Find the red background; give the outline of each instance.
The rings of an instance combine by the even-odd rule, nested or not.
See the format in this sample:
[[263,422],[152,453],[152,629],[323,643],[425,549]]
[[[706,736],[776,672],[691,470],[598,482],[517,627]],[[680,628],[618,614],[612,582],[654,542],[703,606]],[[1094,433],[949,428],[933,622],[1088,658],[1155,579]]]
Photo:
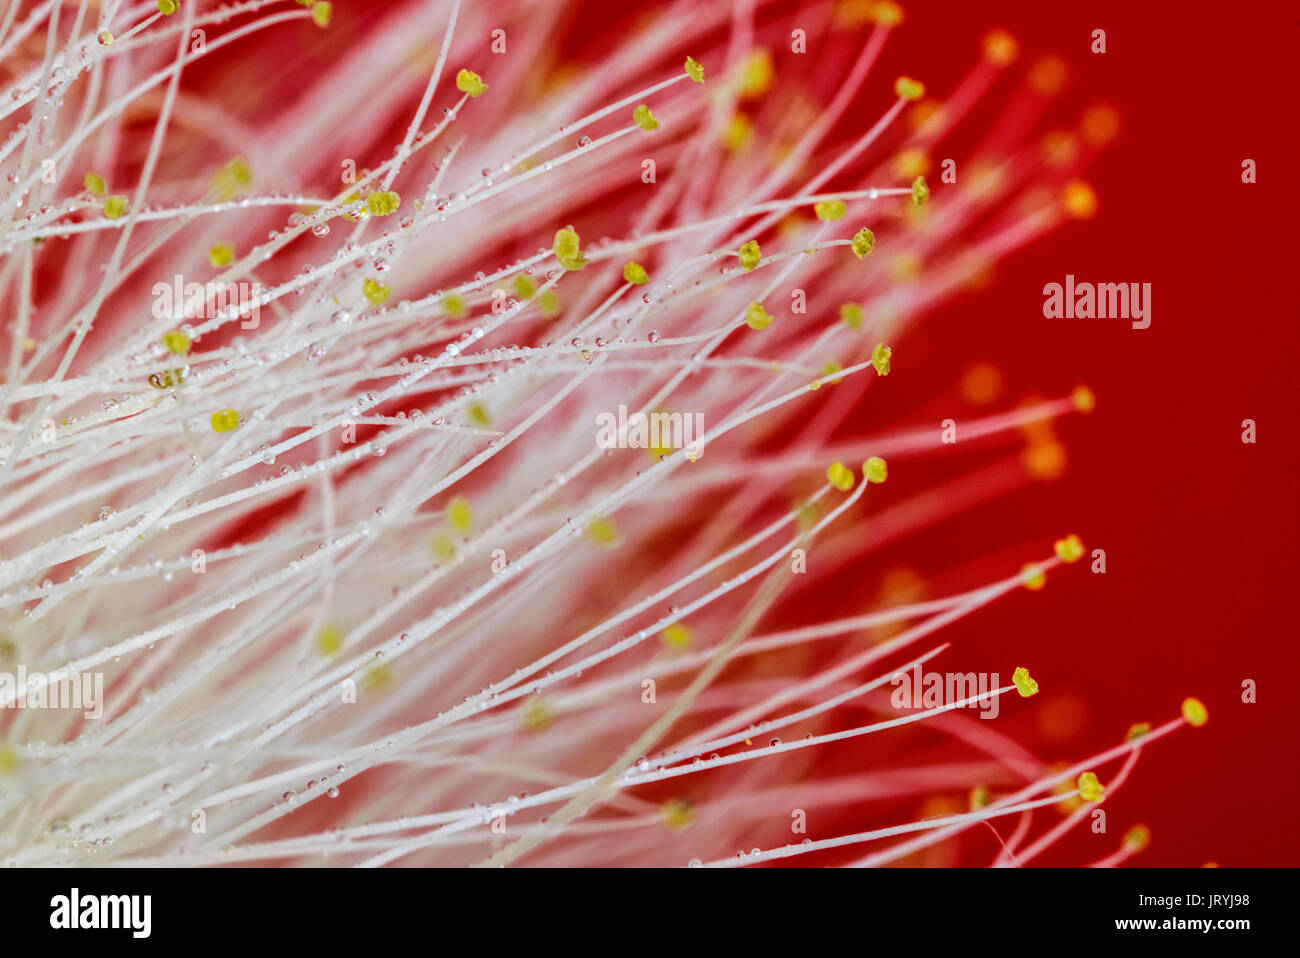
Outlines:
[[[1131,781],[1108,805],[1114,822],[1148,822],[1153,843],[1133,865],[1295,865],[1300,857],[1292,803],[1297,784],[1294,729],[1295,647],[1300,633],[1297,596],[1297,310],[1294,297],[1297,203],[1297,53],[1300,13],[1292,3],[1188,4],[909,3],[904,31],[888,46],[886,64],[901,69],[918,33],[924,36],[926,81],[937,91],[950,90],[970,63],[972,41],[990,26],[1003,25],[1020,39],[1024,55],[1056,51],[1072,68],[1064,99],[1069,117],[1097,99],[1112,102],[1123,116],[1122,132],[1088,174],[1100,197],[1099,213],[1002,262],[992,287],[926,318],[927,337],[941,330],[956,377],[972,356],[996,360],[1014,391],[1061,395],[1063,372],[1091,385],[1099,398],[1096,413],[1061,425],[1071,458],[1065,478],[1016,493],[1016,509],[979,510],[936,531],[939,538],[1008,540],[1007,522],[1040,536],[1043,516],[1065,516],[1088,545],[1107,550],[1108,575],[1057,574],[1042,594],[997,604],[944,636],[1015,658],[1032,649],[1046,704],[1056,689],[1087,702],[1086,725],[1062,747],[1037,746],[1044,758],[1073,757],[1118,741],[1132,720],[1164,721],[1190,693],[1206,702],[1212,719],[1147,749]],[[1042,286],[1070,272],[1081,280],[1152,282],[1152,326],[1138,331],[1121,322],[1042,318]],[[1087,834],[1072,836],[1041,863],[1077,861]],[[1106,29],[1107,53],[1090,53],[1091,30]],[[1245,157],[1259,164],[1256,185],[1240,182]],[[1258,682],[1258,703],[1241,703],[1242,680]],[[1240,442],[1245,417],[1259,425],[1256,445]]]

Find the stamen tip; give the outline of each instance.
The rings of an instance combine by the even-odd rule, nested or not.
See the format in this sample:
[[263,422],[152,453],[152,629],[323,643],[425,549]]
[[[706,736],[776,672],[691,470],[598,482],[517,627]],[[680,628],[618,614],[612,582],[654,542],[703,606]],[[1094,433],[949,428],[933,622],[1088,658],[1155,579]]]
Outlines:
[[747,306],[745,316],[746,324],[752,329],[759,331],[767,329],[773,323],[773,318],[765,309],[761,303],[754,301]]
[[841,461],[835,461],[828,468],[826,473],[828,481],[840,491],[847,492],[853,487],[855,480],[854,474]]
[[1093,772],[1088,771],[1081,774],[1076,783],[1081,798],[1088,802],[1098,802],[1102,799],[1105,787]]
[[862,467],[864,477],[868,483],[879,484],[887,480],[888,472],[886,460],[878,456],[872,456],[865,460]]
[[851,242],[851,246],[852,250],[859,260],[865,259],[866,256],[872,252],[875,244],[875,237],[873,232],[868,228],[864,227],[856,233]]
[[1182,702],[1181,711],[1184,719],[1193,727],[1203,727],[1208,721],[1208,711],[1204,704],[1198,699],[1193,697],[1188,697]]
[[1073,533],[1064,538],[1056,540],[1054,544],[1054,552],[1058,559],[1067,564],[1073,563],[1084,555],[1084,545],[1078,536]]
[[873,367],[879,376],[888,376],[892,367],[892,348],[882,343],[876,345],[872,352],[871,362]]
[[1012,680],[1020,696],[1026,698],[1037,694],[1039,690],[1039,684],[1033,679],[1026,667],[1017,667],[1013,673]]
[[476,98],[482,95],[488,87],[477,73],[467,69],[462,69],[457,73],[456,84],[458,90],[472,98]]
[[895,92],[900,98],[912,101],[918,100],[926,93],[924,84],[908,76],[899,76],[896,81],[894,88]]
[[228,408],[213,413],[210,419],[211,426],[214,431],[220,433],[232,431],[238,428],[240,424],[240,416],[237,410]]

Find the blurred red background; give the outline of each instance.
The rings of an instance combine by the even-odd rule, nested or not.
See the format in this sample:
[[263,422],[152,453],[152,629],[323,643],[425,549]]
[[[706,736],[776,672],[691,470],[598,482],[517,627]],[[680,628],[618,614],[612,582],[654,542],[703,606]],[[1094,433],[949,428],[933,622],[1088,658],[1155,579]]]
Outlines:
[[[1167,720],[1190,693],[1208,704],[1211,721],[1147,748],[1130,783],[1108,803],[1112,832],[1145,820],[1154,838],[1134,865],[1296,865],[1300,843],[1289,805],[1297,784],[1292,696],[1300,615],[1297,587],[1297,319],[1294,295],[1297,202],[1297,47],[1300,13],[1294,3],[1184,4],[908,3],[904,31],[886,47],[886,73],[913,71],[938,92],[951,89],[970,64],[973,45],[989,26],[1004,26],[1021,40],[1023,56],[1055,51],[1071,65],[1070,83],[1053,115],[1073,117],[1095,100],[1112,102],[1122,114],[1122,131],[1088,175],[1100,198],[1099,213],[1002,262],[992,286],[926,317],[927,371],[922,384],[903,376],[877,397],[903,419],[937,380],[955,381],[973,358],[993,360],[1007,376],[1009,393],[1059,396],[1076,381],[1089,383],[1099,398],[1095,413],[1061,423],[1071,462],[1064,478],[1016,492],[1013,508],[982,508],[897,545],[898,558],[922,564],[927,549],[978,556],[981,542],[1041,541],[1045,518],[1062,517],[1089,545],[1107,550],[1107,575],[1055,574],[1044,593],[1013,596],[944,633],[956,643],[951,662],[972,669],[991,658],[1031,661],[1043,685],[1039,711],[1065,697],[1084,704],[1080,731],[1056,742],[1025,721],[1017,736],[1046,759],[1071,758],[1118,741],[1133,720]],[[1043,319],[1042,286],[1068,273],[1082,280],[1152,283],[1152,326],[1136,331],[1123,321]],[[1088,861],[1096,847],[1080,828],[1041,863]],[[1249,417],[1259,425],[1256,445],[1241,443],[1242,421]],[[1107,53],[1090,53],[1092,30],[1106,30]],[[1259,164],[1256,185],[1240,180],[1245,157]],[[1245,678],[1258,683],[1258,703],[1240,701]]]

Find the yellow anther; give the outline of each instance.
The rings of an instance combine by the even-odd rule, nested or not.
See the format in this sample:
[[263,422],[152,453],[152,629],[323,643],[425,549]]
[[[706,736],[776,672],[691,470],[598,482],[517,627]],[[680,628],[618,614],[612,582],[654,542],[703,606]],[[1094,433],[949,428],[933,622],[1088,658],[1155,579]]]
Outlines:
[[217,243],[208,250],[208,256],[210,264],[215,268],[222,268],[228,266],[234,261],[235,255],[235,250],[232,244],[226,243]]
[[[843,369],[842,365],[836,361],[832,360],[825,363],[822,370],[822,378],[827,377],[835,374],[839,372]],[[834,380],[829,384],[834,385],[842,380]]]
[[103,205],[103,213],[106,218],[114,220],[121,217],[126,211],[128,203],[127,197],[119,195],[113,195],[106,198]]
[[664,629],[662,633],[662,641],[668,648],[678,651],[684,650],[690,646],[692,639],[691,630],[682,623],[673,623]]
[[922,206],[928,199],[930,195],[930,191],[923,176],[919,175],[914,179],[911,188],[911,195],[914,205],[918,207]]
[[598,517],[591,520],[586,527],[586,535],[592,541],[601,545],[615,545],[619,540],[619,531],[613,520],[606,517]]
[[102,176],[92,171],[87,171],[84,175],[83,182],[86,189],[94,196],[102,196],[106,191],[106,185]]
[[450,563],[456,558],[457,550],[455,542],[444,533],[438,533],[431,541],[431,551],[436,561],[443,563]]
[[1126,741],[1133,741],[1142,737],[1150,733],[1151,729],[1150,723],[1146,722],[1140,722],[1131,725],[1126,734]]
[[689,55],[685,61],[684,68],[685,72],[690,79],[697,83],[704,83],[704,66]]
[[819,220],[828,222],[840,220],[846,215],[847,209],[845,202],[838,200],[817,202],[814,206],[815,215]]
[[892,348],[882,344],[877,344],[872,351],[871,363],[879,376],[885,376],[889,375],[891,368]]
[[769,90],[774,78],[774,70],[772,54],[768,49],[760,48],[750,52],[740,64],[737,73],[739,98],[744,99],[751,99],[761,96]]
[[1093,772],[1088,771],[1081,774],[1076,783],[1080,798],[1088,802],[1098,802],[1102,798],[1105,788]]
[[312,17],[313,21],[318,27],[323,28],[327,27],[330,23],[332,18],[332,3],[327,0],[318,0],[312,7]]
[[1013,671],[1012,681],[1021,697],[1029,697],[1035,694],[1039,691],[1038,683],[1032,677],[1026,667],[1018,667]]
[[451,500],[446,509],[446,518],[448,523],[454,530],[462,535],[466,535],[470,533],[473,527],[472,509],[469,500],[462,496],[457,496]]
[[365,668],[360,677],[360,685],[365,691],[377,694],[381,694],[387,691],[394,683],[393,668],[389,662],[375,662]]
[[924,84],[908,76],[901,76],[896,80],[894,88],[896,95],[903,99],[915,101],[920,99],[925,93]]
[[517,295],[522,299],[528,299],[532,297],[536,290],[536,285],[528,275],[521,273],[515,277],[513,284]]
[[238,428],[240,424],[240,416],[237,410],[228,408],[212,413],[210,420],[211,426],[214,431],[220,433],[232,431]]
[[525,701],[521,709],[521,722],[527,731],[540,731],[550,724],[553,717],[553,711],[547,700],[540,695],[534,695]]
[[864,477],[868,483],[879,484],[886,481],[888,473],[886,460],[878,456],[872,456],[865,460],[862,467]]
[[857,303],[846,303],[841,305],[840,310],[840,315],[843,322],[851,329],[857,330],[861,328],[864,320],[864,311],[862,306]]
[[743,270],[747,272],[751,271],[756,268],[761,259],[761,249],[756,241],[751,240],[743,244],[739,249],[738,253],[740,264]]
[[693,825],[694,817],[691,806],[686,802],[680,799],[671,799],[662,806],[661,813],[664,825],[668,828],[675,830],[683,830]]
[[1053,546],[1055,555],[1064,563],[1069,564],[1075,562],[1084,555],[1084,546],[1078,535],[1072,534],[1064,538],[1055,541]]
[[722,137],[723,145],[731,151],[738,151],[747,145],[752,137],[753,129],[753,124],[749,117],[742,113],[736,113],[731,118],[723,131]]
[[773,321],[773,317],[765,310],[761,303],[753,301],[746,308],[745,316],[746,324],[752,329],[761,331],[767,329]]
[[164,333],[161,338],[162,343],[167,350],[178,355],[185,355],[191,347],[190,337],[184,332],[177,330],[171,330]]
[[1038,563],[1030,563],[1023,565],[1020,573],[1021,583],[1027,589],[1034,591],[1040,590],[1046,585],[1046,576],[1044,571]]
[[363,294],[370,303],[376,306],[382,305],[391,296],[391,288],[373,277],[367,277],[363,283]]
[[1189,725],[1196,727],[1204,726],[1208,720],[1208,710],[1200,700],[1189,696],[1183,702],[1181,708],[1182,715]]
[[[892,167],[895,173],[901,178],[913,178],[923,175],[929,171],[931,164],[928,154],[922,149],[918,147],[902,149],[892,160]],[[920,106],[913,109],[919,110]]]
[[543,316],[549,318],[556,316],[560,312],[561,304],[557,293],[553,290],[545,290],[538,299],[538,307]]
[[861,260],[871,253],[875,244],[875,240],[874,233],[869,229],[863,226],[853,238],[851,242],[851,247],[855,255]]
[[478,74],[467,69],[462,69],[457,73],[456,85],[459,90],[472,98],[476,98],[482,95],[486,90],[487,86]]
[[887,27],[900,25],[904,18],[904,13],[902,7],[892,0],[881,0],[871,5],[870,16],[877,23]]
[[1148,846],[1151,836],[1150,828],[1143,824],[1137,824],[1126,832],[1123,839],[1123,846],[1131,853],[1137,853],[1142,851]]
[[213,181],[214,189],[221,200],[229,200],[242,193],[252,182],[252,172],[246,160],[240,156],[235,156],[222,166],[215,175]]
[[658,120],[654,117],[650,108],[646,104],[641,104],[634,108],[633,114],[633,118],[637,125],[646,131],[652,131],[658,129],[660,125]]
[[580,249],[580,238],[577,232],[568,228],[564,228],[556,232],[553,249],[559,263],[567,270],[575,271],[581,269],[588,261]]
[[971,789],[969,797],[969,803],[971,811],[976,811],[986,807],[992,802],[992,797],[988,788],[982,785],[978,785]]
[[104,46],[111,46],[115,41],[115,36],[108,30],[98,32],[97,37],[97,41]]
[[635,261],[630,261],[623,267],[623,276],[626,282],[636,285],[645,285],[649,280],[649,276],[645,268]]
[[1091,218],[1097,212],[1098,202],[1096,194],[1092,187],[1086,182],[1081,180],[1074,180],[1067,184],[1062,194],[1061,202],[1067,214],[1073,218],[1080,219]]
[[341,630],[333,625],[324,625],[316,635],[315,646],[317,653],[324,657],[329,657],[338,653],[343,647],[344,636]]
[[855,483],[855,474],[841,462],[835,461],[828,467],[826,475],[829,482],[839,490],[843,492],[849,491]]
[[1014,62],[1018,55],[1018,44],[1015,38],[1004,29],[995,29],[988,32],[984,37],[983,48],[986,59],[999,66],[1005,66]]
[[486,428],[492,425],[493,419],[486,406],[479,402],[473,402],[467,408],[467,417],[470,423],[479,428]]
[[1074,389],[1071,397],[1074,405],[1077,410],[1084,413],[1090,413],[1096,408],[1096,399],[1091,389],[1086,386],[1081,385]]
[[401,205],[401,199],[399,194],[392,190],[370,193],[366,199],[366,205],[369,212],[372,216],[386,216],[395,213]]
[[451,293],[443,297],[441,305],[445,313],[450,317],[454,319],[460,319],[465,317],[468,311],[467,306],[463,298],[459,294]]
[[5,745],[0,745],[0,774],[11,774],[17,769],[19,762],[17,754],[12,747]]
[[169,16],[177,12],[178,8],[178,4],[177,0],[157,0],[157,7],[162,15]]

